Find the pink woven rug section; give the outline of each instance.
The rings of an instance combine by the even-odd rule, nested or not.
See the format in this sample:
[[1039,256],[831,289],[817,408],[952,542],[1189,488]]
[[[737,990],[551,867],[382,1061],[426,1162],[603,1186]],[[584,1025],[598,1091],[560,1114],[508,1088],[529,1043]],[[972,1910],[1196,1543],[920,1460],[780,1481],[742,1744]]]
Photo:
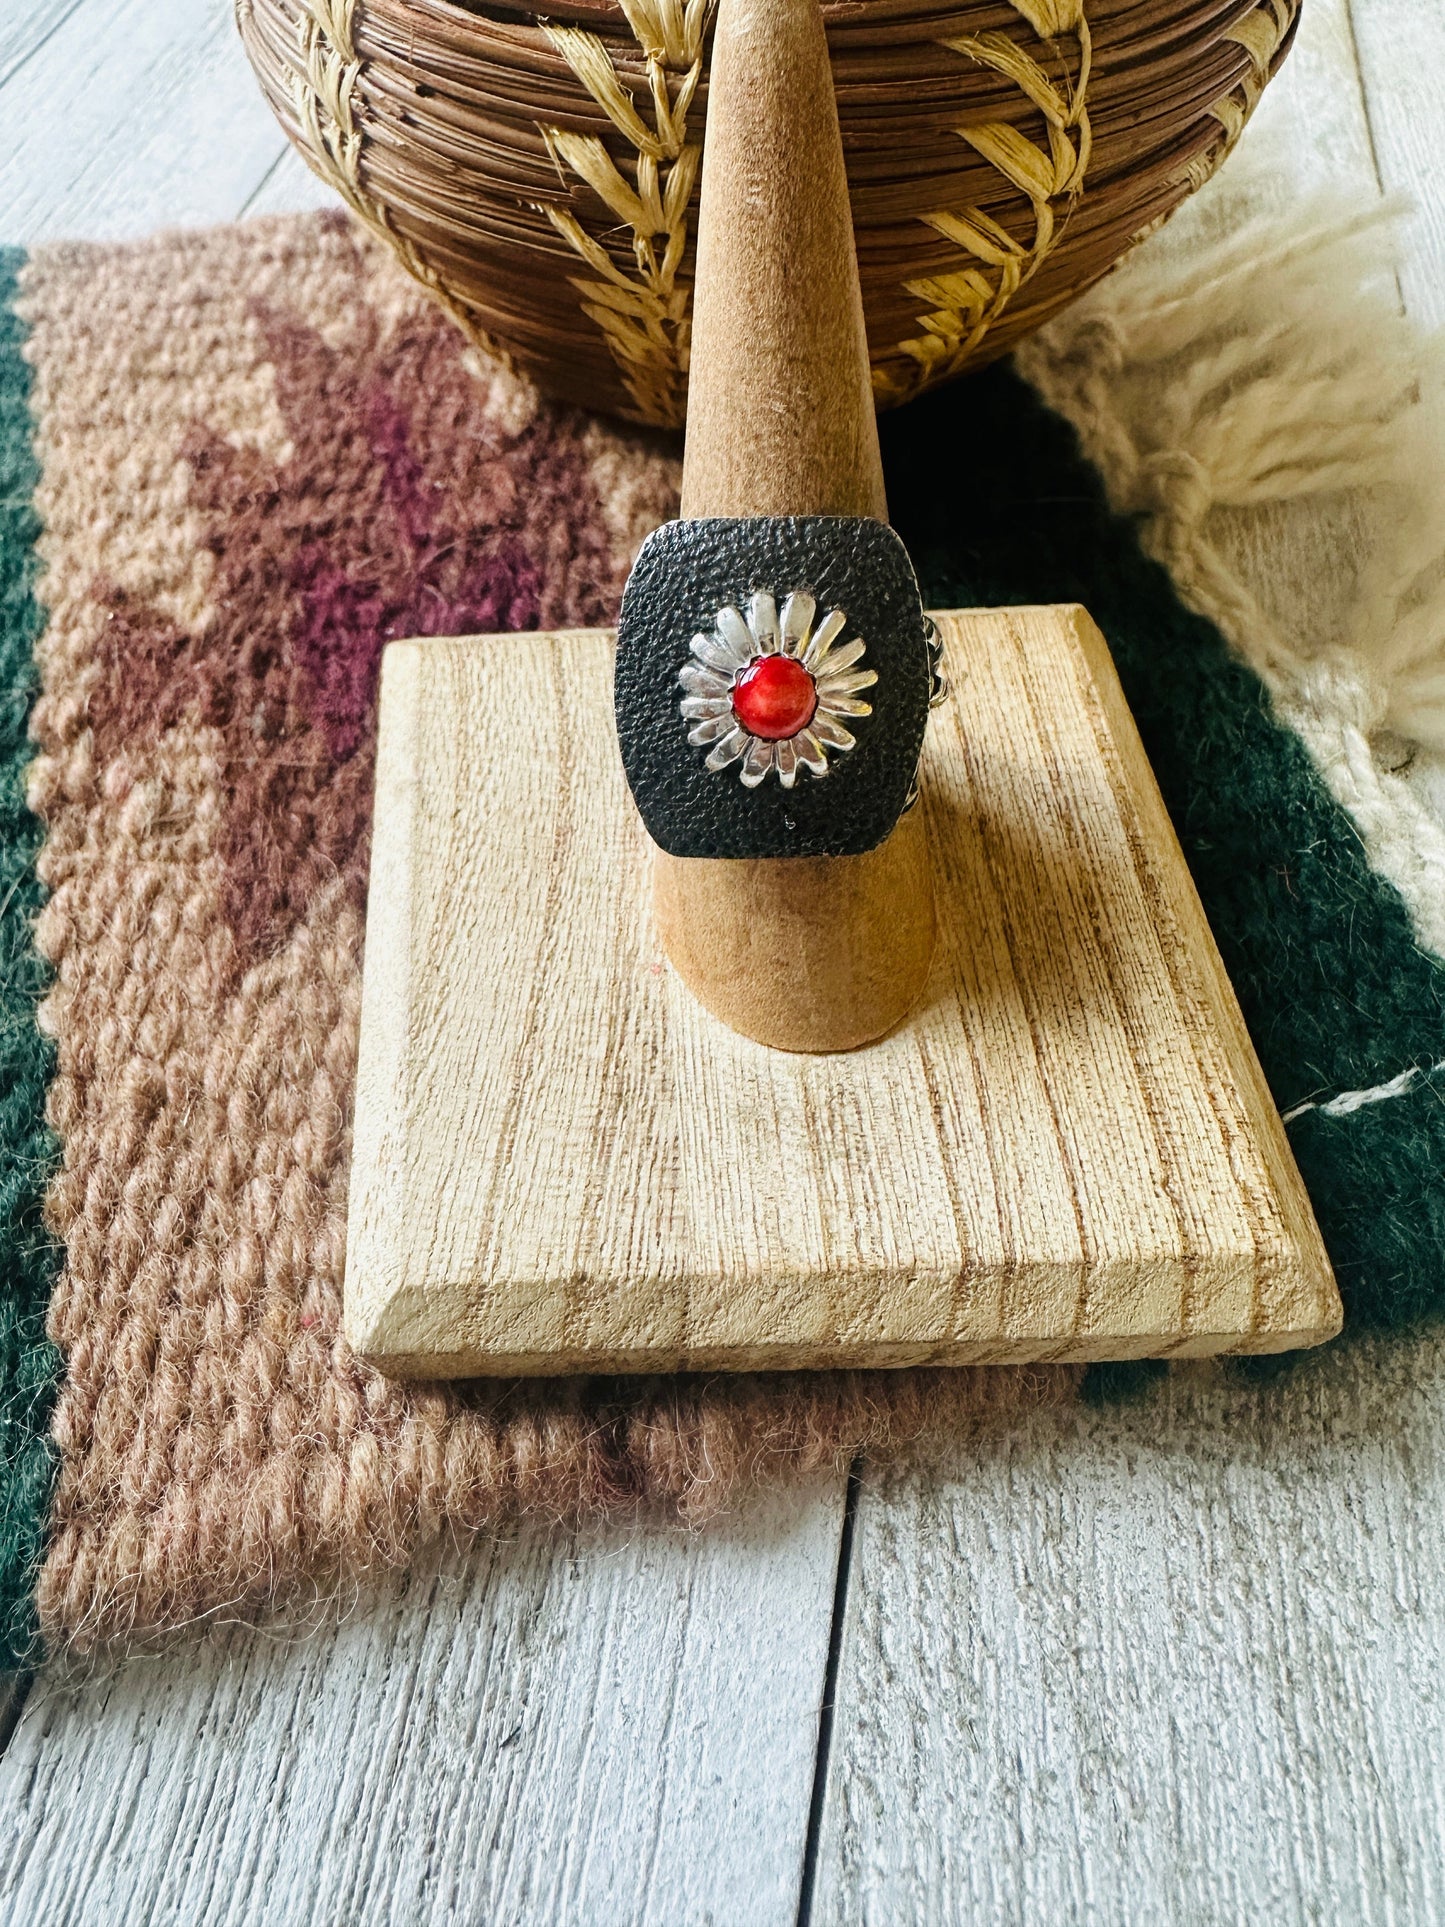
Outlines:
[[58,975],[41,1017],[59,1046],[51,1113],[65,1152],[48,1211],[67,1254],[50,1321],[68,1364],[53,1430],[62,1463],[39,1605],[50,1641],[80,1643],[184,1622],[223,1607],[259,1610],[307,1587],[400,1562],[437,1532],[476,1530],[530,1509],[565,1518],[659,1502],[693,1518],[728,1502],[742,1478],[819,1464],[919,1419],[938,1383],[929,1377],[400,1387],[357,1364],[339,1337],[349,1133],[362,957],[377,663],[390,637],[612,622],[635,545],[675,508],[677,465],[657,443],[541,403],[525,381],[476,357],[381,252],[339,218],[307,216],[125,247],[42,249],[25,270],[49,613],[31,801],[47,826],[41,942]]

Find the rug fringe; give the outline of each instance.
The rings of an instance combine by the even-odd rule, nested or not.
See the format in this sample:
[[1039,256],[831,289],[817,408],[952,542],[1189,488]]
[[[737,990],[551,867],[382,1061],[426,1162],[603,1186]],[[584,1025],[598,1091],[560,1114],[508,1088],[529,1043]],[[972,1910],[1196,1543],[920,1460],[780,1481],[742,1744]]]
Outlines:
[[[1402,310],[1396,277],[1400,227],[1410,208],[1398,197],[1365,206],[1340,190],[1302,194],[1291,206],[1260,209],[1259,180],[1291,178],[1275,138],[1263,127],[1190,207],[1080,303],[1018,350],[1018,365],[1046,402],[1072,422],[1116,509],[1139,516],[1144,547],[1168,569],[1185,601],[1211,619],[1264,680],[1282,717],[1302,738],[1335,797],[1355,822],[1373,865],[1402,891],[1422,942],[1445,955],[1445,460],[1445,337],[1431,337]],[[1296,556],[1299,581],[1280,575],[1280,553]]]

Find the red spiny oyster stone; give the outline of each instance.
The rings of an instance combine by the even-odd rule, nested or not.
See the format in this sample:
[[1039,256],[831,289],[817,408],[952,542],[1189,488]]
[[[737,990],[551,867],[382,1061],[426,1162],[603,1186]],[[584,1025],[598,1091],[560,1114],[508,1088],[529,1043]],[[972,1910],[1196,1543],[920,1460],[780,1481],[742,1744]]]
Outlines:
[[817,690],[812,676],[797,659],[772,653],[755,659],[736,680],[732,692],[732,707],[741,726],[756,737],[768,742],[792,738],[809,724],[817,706]]

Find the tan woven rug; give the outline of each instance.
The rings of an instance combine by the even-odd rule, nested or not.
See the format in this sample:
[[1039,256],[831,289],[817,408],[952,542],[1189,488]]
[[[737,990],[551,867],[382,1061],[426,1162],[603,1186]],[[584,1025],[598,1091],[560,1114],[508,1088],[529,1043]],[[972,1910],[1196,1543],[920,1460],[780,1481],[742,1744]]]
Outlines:
[[[339,1337],[350,1106],[358,1017],[377,661],[390,637],[610,622],[636,543],[676,508],[675,450],[541,400],[524,381],[477,355],[373,243],[341,217],[295,217],[129,246],[43,248],[8,269],[25,371],[0,391],[3,535],[7,587],[0,893],[4,1011],[0,1128],[15,1177],[2,1199],[5,1484],[0,1584],[12,1654],[40,1627],[53,1645],[132,1635],[233,1607],[251,1611],[409,1557],[419,1542],[537,1511],[560,1518],[651,1505],[697,1521],[733,1501],[741,1481],[816,1466],[929,1427],[1009,1426],[1024,1405],[1075,1395],[1071,1370],[449,1387],[398,1386],[359,1366]],[[1401,897],[1367,865],[1328,756],[1312,766],[1274,653],[1277,709],[1141,552],[1061,424],[1006,370],[894,418],[885,432],[891,500],[935,601],[1085,599],[1105,627],[1299,1156],[1356,1321],[1418,1316],[1441,1290],[1445,1229],[1429,1201],[1445,1138],[1432,1069],[1445,1055],[1445,971],[1418,945]],[[1122,463],[1119,421],[1104,408],[1117,347],[1096,308],[1033,354],[1032,378],[1095,435],[1100,466]],[[1178,530],[1162,494],[1126,477],[1162,535]],[[969,483],[956,452],[966,432],[996,455]],[[1170,558],[1195,603],[1208,603],[1189,573],[1198,545]]]

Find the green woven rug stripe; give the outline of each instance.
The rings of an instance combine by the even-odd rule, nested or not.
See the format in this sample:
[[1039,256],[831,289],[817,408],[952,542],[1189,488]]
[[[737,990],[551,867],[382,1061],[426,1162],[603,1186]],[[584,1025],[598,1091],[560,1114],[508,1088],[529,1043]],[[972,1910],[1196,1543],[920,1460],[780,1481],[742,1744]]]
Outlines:
[[[1002,366],[882,420],[891,512],[935,606],[1070,601],[1085,603],[1105,633],[1267,1077],[1281,1109],[1381,1087],[1413,1068],[1425,1073],[1445,1059],[1445,966],[1418,949],[1400,896],[1369,868],[1354,830],[1327,791],[1299,739],[1275,720],[1260,681],[1231,655],[1216,628],[1183,607],[1165,571],[1144,555],[1132,524],[1112,512],[1068,425],[1049,412],[1011,369]],[[1345,1298],[1347,1326],[1405,1324],[1445,1303],[1445,1106],[1440,1083],[1422,1075],[1396,1097],[1338,1112],[1306,1110],[1287,1127]]]
[[42,1223],[42,1196],[57,1148],[43,1116],[53,1058],[36,1025],[36,1006],[46,986],[45,969],[32,944],[32,924],[43,897],[34,869],[42,830],[25,803],[25,770],[32,754],[25,730],[38,683],[33,652],[44,621],[32,591],[33,549],[39,526],[33,503],[39,472],[31,441],[28,369],[22,357],[24,329],[12,306],[24,253],[6,249],[0,252],[0,1466],[0,1667],[12,1668],[28,1656],[35,1642],[34,1579],[42,1551],[55,1465],[47,1428],[63,1362],[44,1336],[45,1315],[59,1260]]

